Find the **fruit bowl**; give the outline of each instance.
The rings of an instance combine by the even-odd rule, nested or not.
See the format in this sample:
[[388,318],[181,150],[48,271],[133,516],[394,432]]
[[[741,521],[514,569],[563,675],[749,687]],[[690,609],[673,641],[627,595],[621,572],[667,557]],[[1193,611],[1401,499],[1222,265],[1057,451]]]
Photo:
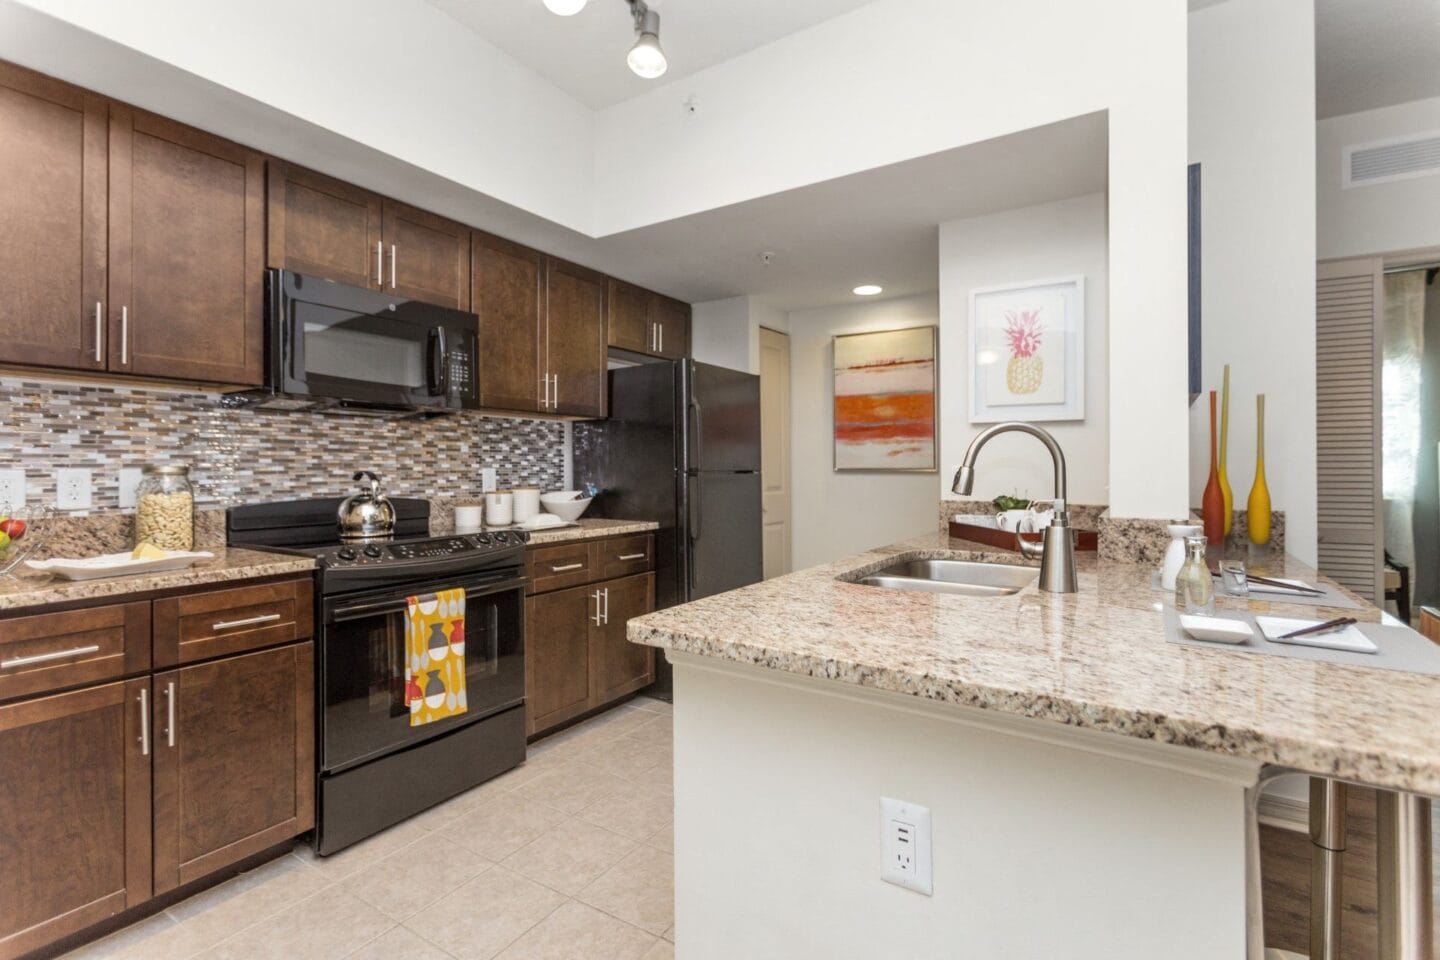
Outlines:
[[542,495],[541,500],[542,507],[548,512],[559,516],[566,522],[576,522],[591,503],[591,498],[585,497],[583,491],[568,490],[548,492]]
[[43,539],[44,531],[50,512],[47,508],[12,508],[0,502],[0,577],[8,574],[24,560],[33,553]]

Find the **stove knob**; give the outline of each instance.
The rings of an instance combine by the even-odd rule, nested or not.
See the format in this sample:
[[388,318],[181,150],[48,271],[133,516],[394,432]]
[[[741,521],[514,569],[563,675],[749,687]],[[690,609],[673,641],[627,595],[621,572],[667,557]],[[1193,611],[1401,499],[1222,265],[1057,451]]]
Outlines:
[[379,558],[381,555],[381,551],[378,546],[372,544],[363,548],[364,555],[370,558]]
[[497,543],[506,543],[509,539],[509,533],[500,530],[493,535]]
[[343,561],[352,561],[356,559],[357,555],[355,551],[348,547],[342,547],[337,553],[337,557]]
[[480,533],[476,538],[477,542],[482,545],[489,545],[492,539],[490,534],[486,533]]

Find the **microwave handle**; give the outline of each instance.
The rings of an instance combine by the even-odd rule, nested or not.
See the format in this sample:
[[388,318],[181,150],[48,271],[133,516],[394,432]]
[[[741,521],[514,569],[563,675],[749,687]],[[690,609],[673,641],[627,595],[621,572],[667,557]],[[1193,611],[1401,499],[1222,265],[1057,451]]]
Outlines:
[[448,393],[449,384],[445,330],[444,326],[438,326],[433,329],[429,345],[429,391],[432,396],[443,396]]

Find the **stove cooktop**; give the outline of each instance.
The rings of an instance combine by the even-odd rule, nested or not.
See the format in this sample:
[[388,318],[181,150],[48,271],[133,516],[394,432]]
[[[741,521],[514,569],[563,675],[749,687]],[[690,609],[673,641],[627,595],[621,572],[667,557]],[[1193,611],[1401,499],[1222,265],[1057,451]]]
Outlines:
[[435,537],[427,536],[380,538],[357,541],[334,540],[320,544],[296,545],[274,544],[273,548],[313,556],[324,568],[371,567],[423,563],[430,560],[470,558],[479,559],[523,548],[529,537],[522,531],[496,531]]

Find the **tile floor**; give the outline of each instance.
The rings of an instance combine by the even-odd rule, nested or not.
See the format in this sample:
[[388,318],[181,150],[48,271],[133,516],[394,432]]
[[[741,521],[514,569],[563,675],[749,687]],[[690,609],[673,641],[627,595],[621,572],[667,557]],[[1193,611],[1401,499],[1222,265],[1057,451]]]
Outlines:
[[354,847],[322,860],[305,846],[65,956],[64,960],[267,960],[552,960],[667,960],[674,957],[671,705],[644,696],[532,746],[526,764]]

